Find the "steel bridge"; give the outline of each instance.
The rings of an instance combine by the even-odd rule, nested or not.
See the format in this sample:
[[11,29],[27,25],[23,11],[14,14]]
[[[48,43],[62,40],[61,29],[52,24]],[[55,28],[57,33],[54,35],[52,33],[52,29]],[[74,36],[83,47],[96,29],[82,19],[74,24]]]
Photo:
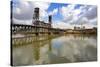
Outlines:
[[11,27],[12,30],[12,34],[33,34],[37,36],[43,34],[51,35],[52,34],[62,34],[66,31],[65,30],[56,28],[51,28],[43,26],[39,26],[31,25],[17,24],[11,24],[12,29]]
[[[12,35],[16,35],[16,34],[22,34],[22,35],[25,35],[24,37],[14,37],[12,36],[12,43],[13,45],[19,45],[24,43],[25,44],[26,43],[27,44],[27,43],[31,43],[31,42],[37,42],[37,41],[47,40],[50,39],[51,37],[55,37],[56,36],[64,34],[65,30],[62,29],[52,28],[51,27],[46,27],[42,25],[41,26],[38,26],[37,25],[35,26],[35,25],[13,24],[11,25],[11,30],[13,30],[11,31],[12,32]],[[41,37],[41,35],[43,36]],[[47,35],[46,37],[45,35]],[[29,35],[27,36],[27,35]],[[42,40],[41,39],[42,38]],[[40,38],[40,39],[39,39]]]
[[[65,32],[65,30],[63,29],[56,28],[52,28],[52,17],[50,14],[48,17],[48,23],[44,23],[46,22],[44,21],[39,20],[39,13],[40,9],[38,7],[34,9],[34,11],[32,23],[31,25],[23,24],[15,24],[13,20],[12,19],[12,14],[11,17],[11,28],[12,40],[12,44],[17,45],[15,44],[19,45],[17,44],[21,44],[25,43],[23,44],[27,43],[26,44],[30,42],[41,41],[41,40],[38,40],[41,35],[44,37],[46,36],[43,35],[49,35],[47,36],[46,37],[45,39],[42,39],[45,40],[49,38],[52,36],[55,36],[59,34],[64,34]],[[23,36],[19,37],[20,36],[15,37],[17,34],[21,34]],[[50,34],[50,37],[49,36]]]

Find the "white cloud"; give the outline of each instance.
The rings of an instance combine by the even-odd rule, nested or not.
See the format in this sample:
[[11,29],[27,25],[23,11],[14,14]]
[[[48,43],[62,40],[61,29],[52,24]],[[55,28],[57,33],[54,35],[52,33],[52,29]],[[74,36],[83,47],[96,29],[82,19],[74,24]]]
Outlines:
[[48,17],[48,14],[46,10],[49,8],[50,4],[49,2],[41,2],[35,1],[37,2],[33,1],[32,4],[34,7],[35,8],[36,7],[40,8],[40,20],[45,20],[46,17]]
[[48,8],[50,4],[49,2],[43,2],[33,1],[32,3],[34,7],[39,7],[39,8],[44,10],[48,9]]
[[13,18],[13,23],[16,24],[22,24],[31,25],[32,24],[32,20],[21,20]]
[[20,0],[19,0],[18,4],[19,3],[17,7],[18,8],[20,9],[23,14],[25,12],[31,9],[30,8],[29,6],[30,6],[29,2]]
[[62,21],[57,21],[52,24],[54,26],[52,27],[63,28],[72,28],[74,24],[75,25],[79,25],[82,24],[87,26],[87,27],[91,25],[91,26],[96,25],[97,25],[97,8],[96,6],[84,5],[80,6],[78,9],[74,9],[76,5],[69,4],[68,6],[64,6],[60,8],[56,8],[52,11],[49,13],[47,13],[47,10],[50,5],[50,3],[48,2],[40,2],[36,1],[38,2],[35,1],[31,2],[19,0],[17,7],[14,7],[13,12],[13,19],[14,23],[25,24],[32,24],[32,20],[34,9],[35,7],[39,7],[40,9],[40,20],[48,21],[47,20],[48,14],[54,15],[58,13],[59,9],[60,11],[60,12],[63,17],[64,18],[60,20]]
[[14,13],[19,14],[21,14],[21,9],[17,7],[16,9],[15,7]]
[[52,15],[57,14],[58,10],[58,8],[55,8],[53,11],[49,12],[49,15]]
[[82,17],[79,21],[78,19],[78,24],[81,24],[79,25],[89,23],[89,21],[86,17]]
[[89,19],[95,19],[93,18],[97,17],[97,6],[93,5],[95,6],[89,6],[87,12],[86,10],[83,16],[87,17]]
[[45,19],[48,15],[48,13],[44,10],[40,9],[40,20],[43,20],[41,21],[45,20]]
[[[79,7],[78,9],[74,9],[75,8],[75,5],[72,5],[72,6],[70,5],[66,7],[65,6],[61,8],[61,13],[63,17],[63,22],[64,22],[70,25],[81,25],[82,24],[82,25],[86,25],[87,28],[89,28],[88,26],[92,27],[93,26],[97,25],[97,19],[92,19],[94,18],[97,17],[97,12],[96,11],[97,11],[97,7],[96,6],[90,6],[90,5],[83,5]],[[91,19],[90,19],[91,18]],[[91,26],[90,25],[91,25]]]
[[61,10],[62,16],[65,17],[69,16],[71,12],[69,8],[65,7],[62,7]]
[[74,4],[70,4],[67,6],[67,10],[68,8],[70,12],[72,10],[74,9],[76,5]]
[[91,19],[90,22],[91,24],[96,25],[97,25],[97,18],[93,18],[95,19]]
[[[89,17],[87,17],[89,15],[93,16],[93,13],[92,15],[90,14],[94,12],[97,11],[93,9],[97,7],[85,5],[81,6],[77,9],[73,9],[75,8],[75,5],[68,5],[67,7],[63,6],[60,11],[62,16],[63,16],[63,20],[61,21],[55,21],[55,23],[53,23],[53,27],[56,28],[60,28],[64,29],[71,28],[71,29],[75,26],[81,26],[82,25],[86,27],[87,28],[89,28],[96,27],[97,23],[97,19],[93,18],[95,19],[89,19]],[[85,15],[86,13],[87,15],[86,17]]]
[[70,21],[75,20],[79,17],[77,16],[83,11],[79,9],[74,9],[76,5],[69,5],[67,6],[65,8],[65,6],[61,8],[61,13],[63,17],[63,20],[66,22],[72,22]]
[[61,9],[61,13],[63,17],[63,20],[67,22],[67,19],[68,21],[72,19],[73,15],[69,8],[65,7],[62,7]]
[[76,5],[73,5],[71,4],[67,6],[63,6],[61,9],[61,12],[63,16],[65,16],[69,14],[73,14],[72,13]]
[[71,28],[72,30],[73,27],[74,26],[67,23],[60,21],[54,21],[56,22],[52,24],[53,28],[58,28],[63,29],[67,29]]
[[[16,2],[17,5],[18,6],[14,7],[13,11],[13,15],[14,21],[17,23],[18,22],[20,24],[21,23],[27,23],[28,20],[32,20],[34,9],[35,7],[39,7],[40,9],[40,20],[44,20],[46,19],[44,18],[48,16],[48,13],[46,11],[48,8],[50,4],[51,3],[45,2],[40,2],[36,1],[38,2],[34,1],[30,2],[31,1],[25,1],[19,0],[17,4]],[[17,20],[21,20],[22,21],[22,20],[25,22],[21,22],[19,21],[16,22],[15,19]],[[24,21],[25,19],[26,21]]]
[[32,19],[33,14],[32,16],[33,8],[30,7],[31,5],[29,2],[20,0],[21,1],[16,2],[16,4],[14,4],[16,7],[13,6],[13,17],[20,20],[27,20]]
[[75,9],[74,11],[73,9],[73,15],[76,16],[78,15],[83,11],[79,9]]

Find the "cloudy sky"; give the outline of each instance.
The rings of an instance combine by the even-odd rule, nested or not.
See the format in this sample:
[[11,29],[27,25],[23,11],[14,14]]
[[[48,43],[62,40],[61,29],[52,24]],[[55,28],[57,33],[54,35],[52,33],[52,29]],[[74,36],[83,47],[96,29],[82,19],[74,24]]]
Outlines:
[[81,24],[84,26],[86,26],[86,28],[97,27],[97,6],[93,5],[88,5],[74,4],[58,3],[45,2],[33,1],[27,1],[17,0],[13,0],[13,12],[12,10],[13,14],[13,23],[22,24],[32,24],[32,20],[34,9],[35,7],[39,7],[40,9],[40,20],[45,21],[47,24],[48,22],[48,15],[52,15],[53,17],[52,21],[52,25],[54,28],[58,28],[65,29],[72,28],[76,25],[77,26],[81,26]]

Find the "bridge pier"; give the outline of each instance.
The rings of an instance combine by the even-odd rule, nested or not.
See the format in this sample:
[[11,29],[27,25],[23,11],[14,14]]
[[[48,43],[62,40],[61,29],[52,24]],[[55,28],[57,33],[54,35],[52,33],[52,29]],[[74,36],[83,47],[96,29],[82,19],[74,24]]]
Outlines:
[[35,33],[36,36],[39,36],[39,33]]

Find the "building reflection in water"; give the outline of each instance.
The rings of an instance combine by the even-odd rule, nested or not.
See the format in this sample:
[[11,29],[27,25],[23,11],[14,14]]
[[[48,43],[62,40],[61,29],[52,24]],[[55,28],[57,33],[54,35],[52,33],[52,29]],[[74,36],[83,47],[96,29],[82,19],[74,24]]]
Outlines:
[[[26,45],[15,47],[13,47],[13,65],[30,65],[45,64],[49,64],[62,63],[77,62],[92,61],[96,61],[97,59],[97,40],[96,36],[79,35],[64,35],[66,36],[62,36],[51,39],[50,37],[50,39],[34,42],[31,43]],[[40,38],[38,37],[34,39],[38,40]],[[41,38],[44,39],[46,38]]]
[[34,59],[33,64],[43,64],[44,63],[45,64],[49,62],[48,59],[48,54],[50,50],[51,52],[51,46],[50,42],[51,44],[51,39],[47,40],[40,42],[42,41],[33,43],[33,52],[34,58],[33,56]]
[[23,46],[21,46],[13,47],[13,65],[25,65],[36,64],[49,63],[48,61],[47,63],[48,59],[48,52],[51,51],[52,48],[51,43],[51,39],[40,41],[37,40],[41,39],[46,39],[44,38],[35,37],[35,41],[36,39],[37,41],[38,42],[33,42],[30,44]]

